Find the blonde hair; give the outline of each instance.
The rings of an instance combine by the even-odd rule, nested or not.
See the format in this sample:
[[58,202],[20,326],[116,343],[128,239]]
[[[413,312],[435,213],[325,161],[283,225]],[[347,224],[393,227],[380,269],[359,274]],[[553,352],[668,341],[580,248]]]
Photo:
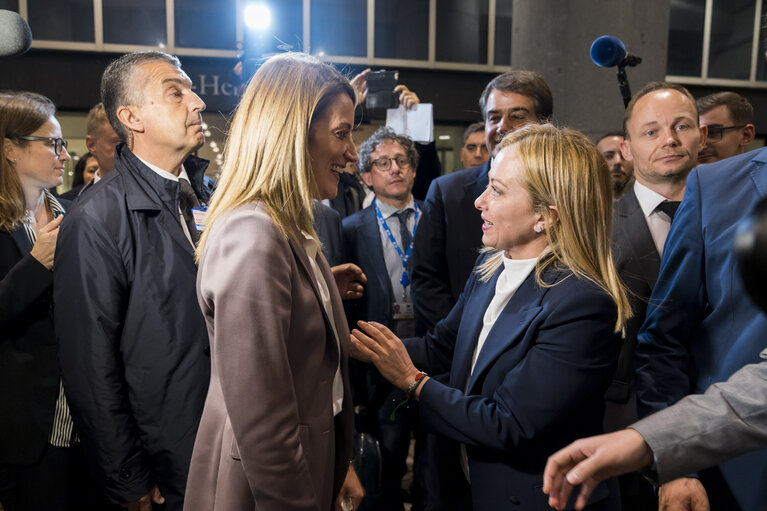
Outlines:
[[104,124],[109,122],[103,103],[99,102],[95,106],[91,108],[88,114],[86,124],[86,131],[87,135],[92,135],[101,128]]
[[9,160],[6,154],[6,139],[21,147],[25,146],[29,143],[17,137],[30,135],[46,123],[49,119],[55,115],[55,107],[52,101],[46,97],[37,93],[8,91],[0,93],[0,230],[11,231],[17,227],[25,216],[26,212],[25,196],[13,161]]
[[[536,266],[536,282],[543,287],[557,285],[544,283],[542,275],[549,268],[568,268],[575,276],[591,281],[610,295],[617,307],[616,332],[623,331],[625,323],[632,315],[631,308],[613,262],[611,245],[612,225],[612,185],[606,163],[594,144],[584,135],[576,130],[556,127],[550,124],[532,124],[511,133],[502,140],[498,147],[499,151],[513,145],[524,167],[525,184],[530,195],[533,210],[547,219],[552,220],[552,206],[556,208],[558,220],[545,230],[548,243]],[[502,264],[502,252],[491,254],[478,269],[482,280],[487,281]]]
[[276,226],[286,238],[296,238],[301,230],[314,235],[312,205],[318,191],[308,151],[309,128],[314,119],[322,115],[336,96],[346,94],[356,103],[356,95],[348,80],[331,66],[303,53],[285,53],[270,58],[260,67],[247,86],[233,119],[225,151],[225,160],[220,180],[208,211],[206,226],[197,249],[197,259],[201,255],[211,227],[224,213],[248,202],[259,201],[263,203]]

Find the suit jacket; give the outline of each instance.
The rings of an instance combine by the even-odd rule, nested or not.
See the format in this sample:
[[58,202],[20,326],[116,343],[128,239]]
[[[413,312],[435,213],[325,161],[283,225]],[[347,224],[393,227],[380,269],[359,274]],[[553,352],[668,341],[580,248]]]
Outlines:
[[[329,511],[346,475],[352,455],[352,411],[347,369],[349,338],[341,303],[330,269],[320,253],[316,258],[330,290],[334,318],[326,316],[307,255],[300,243],[284,237],[274,225],[264,206],[251,202],[233,210],[213,225],[200,262],[198,297],[210,334],[212,367],[211,382],[195,446],[188,484],[185,510],[306,510]],[[339,359],[344,383],[343,410],[334,418],[332,410],[332,385]],[[333,320],[341,346],[340,354],[331,327]]]
[[[181,508],[194,440],[208,385],[210,367],[205,323],[195,297],[196,268],[193,247],[183,231],[178,212],[179,183],[163,178],[148,168],[122,143],[116,149],[116,168],[77,201],[64,220],[58,238],[54,279],[54,314],[65,392],[87,458],[112,502],[119,503],[138,499],[157,484],[165,497],[168,511]],[[192,186],[203,204],[209,199],[202,186],[206,161],[190,157],[184,164]]]
[[628,296],[634,315],[626,324],[626,335],[622,342],[622,346],[618,364],[612,383],[606,394],[607,406],[605,417],[605,431],[613,431],[623,428],[637,420],[636,399],[634,377],[635,370],[634,359],[638,330],[644,320],[648,301],[656,281],[660,264],[660,256],[655,245],[645,217],[632,186],[614,205],[613,234],[612,250],[617,271],[628,292]]
[[474,266],[479,250],[482,246],[481,214],[474,206],[474,200],[487,188],[490,160],[481,166],[466,169],[437,178],[430,185],[415,238],[413,254],[413,297],[417,323],[416,332],[420,335],[431,329],[450,312],[464,288]]
[[654,453],[658,478],[661,483],[669,481],[693,471],[720,463],[737,455],[759,448],[767,447],[767,359],[767,349],[761,353],[762,362],[748,365],[737,371],[725,382],[717,383],[708,388],[704,395],[689,395],[671,407],[654,414],[631,426],[641,434]]
[[322,244],[322,252],[330,266],[336,266],[347,262],[344,247],[341,218],[337,211],[316,200],[314,202],[314,228]]
[[[490,331],[470,375],[472,356],[481,330],[484,313],[494,295],[499,269],[488,282],[479,281],[477,273],[472,274],[461,297],[449,315],[425,338],[407,339],[405,343],[416,367],[434,373],[450,370],[448,385],[431,378],[421,388],[419,405],[422,428],[466,445],[471,476],[471,494],[474,509],[547,510],[547,498],[541,491],[543,471],[548,455],[577,438],[600,432],[604,405],[603,395],[610,381],[620,347],[620,336],[613,332],[617,309],[611,298],[594,284],[580,279],[566,271],[547,270],[543,280],[554,287],[540,287],[533,272],[518,288]],[[605,484],[597,488],[591,502],[601,506],[609,492]],[[456,454],[451,461],[453,467],[459,462]]]
[[[24,228],[20,226],[10,232],[0,230],[0,418],[0,464],[22,466],[35,464],[44,453],[50,436],[56,401],[58,397],[60,375],[52,317],[52,296],[53,274],[30,254],[32,247]],[[70,202],[59,199],[60,203],[66,208]]]
[[[739,221],[751,212],[756,202],[767,193],[767,147],[697,168],[688,177],[685,196],[677,212],[664,248],[658,280],[651,297],[645,321],[639,334],[637,352],[637,378],[640,412],[648,413],[667,407],[690,393],[701,393],[712,383],[723,381],[742,366],[755,362],[764,346],[767,318],[750,300],[741,280],[733,247],[734,234]],[[767,500],[767,486],[763,483],[767,470],[767,451],[761,451],[721,464],[721,488],[710,486],[706,488],[713,497],[731,492],[743,509],[760,509]]]

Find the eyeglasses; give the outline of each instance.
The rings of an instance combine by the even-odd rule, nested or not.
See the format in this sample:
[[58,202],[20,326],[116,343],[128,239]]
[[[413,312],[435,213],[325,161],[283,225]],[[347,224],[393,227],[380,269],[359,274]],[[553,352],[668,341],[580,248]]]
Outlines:
[[723,135],[725,131],[744,128],[746,125],[739,125],[737,126],[708,126],[707,139],[714,141],[721,140]]
[[48,137],[32,136],[20,136],[15,138],[22,140],[31,141],[44,141],[49,142],[53,144],[54,152],[58,157],[62,150],[67,148],[68,142],[61,138]]
[[384,172],[389,171],[391,167],[391,162],[395,161],[400,169],[408,167],[412,164],[407,157],[403,156],[398,156],[393,158],[386,157],[382,157],[376,160],[372,161],[372,165],[378,170]]

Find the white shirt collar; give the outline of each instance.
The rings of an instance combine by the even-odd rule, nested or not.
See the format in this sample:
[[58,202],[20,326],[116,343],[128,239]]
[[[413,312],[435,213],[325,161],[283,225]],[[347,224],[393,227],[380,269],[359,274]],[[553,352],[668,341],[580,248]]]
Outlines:
[[379,200],[375,200],[384,219],[387,219],[394,214],[400,211],[408,209],[415,210],[415,203],[412,194],[405,208],[400,209],[396,207]]
[[145,165],[153,171],[162,177],[169,180],[178,182],[177,181],[182,178],[190,182],[189,178],[187,174],[183,165],[181,166],[181,170],[178,177],[171,173],[162,169],[154,164],[148,162],[141,158],[137,156],[138,159]]
[[637,180],[634,185],[634,190],[639,203],[645,217],[649,217],[655,211],[659,204],[669,199],[660,194],[643,185]]

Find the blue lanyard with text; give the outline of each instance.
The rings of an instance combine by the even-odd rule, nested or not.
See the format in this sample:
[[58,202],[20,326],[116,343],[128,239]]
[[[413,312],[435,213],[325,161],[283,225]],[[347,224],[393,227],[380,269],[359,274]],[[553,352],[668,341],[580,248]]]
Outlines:
[[404,253],[394,237],[389,227],[383,217],[377,204],[377,199],[374,199],[373,203],[378,221],[385,233],[393,245],[400,258],[403,268],[403,273],[400,282],[405,289],[410,284],[410,280],[407,274],[407,263],[412,252],[416,232],[418,224],[419,213],[419,209],[416,203],[414,202],[415,211],[414,226],[412,234],[412,239],[410,245]]

